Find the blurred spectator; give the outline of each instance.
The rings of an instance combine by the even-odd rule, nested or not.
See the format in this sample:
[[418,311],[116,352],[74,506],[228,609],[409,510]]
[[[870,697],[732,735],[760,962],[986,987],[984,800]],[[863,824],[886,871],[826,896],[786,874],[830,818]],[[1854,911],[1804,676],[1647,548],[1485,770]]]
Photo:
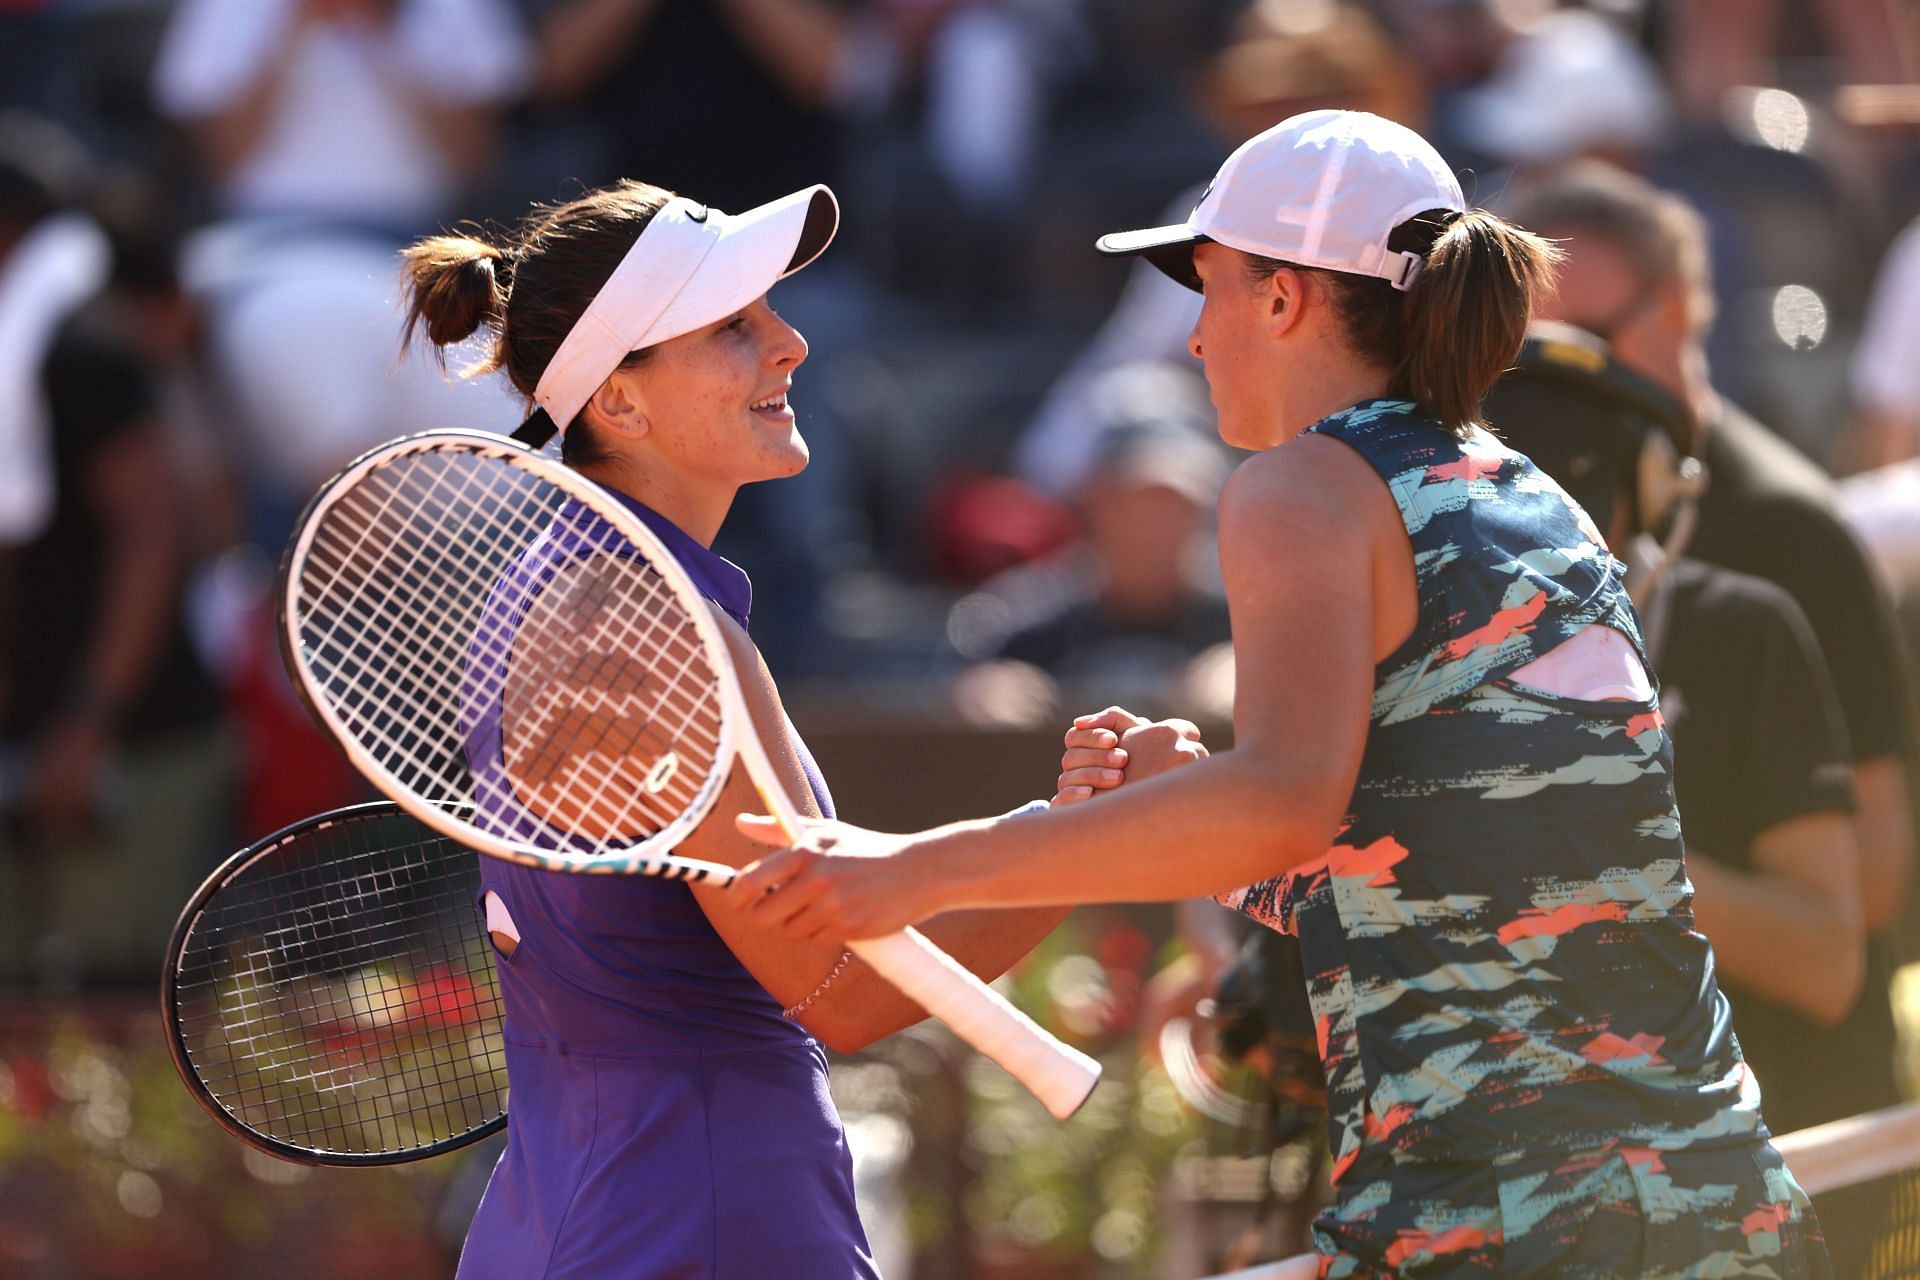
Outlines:
[[197,238],[187,268],[188,285],[208,307],[210,372],[239,420],[255,536],[275,550],[293,514],[319,481],[366,446],[405,432],[437,427],[503,428],[519,420],[519,407],[494,383],[450,384],[429,359],[416,353],[395,364],[401,347],[394,252],[403,238],[433,227],[490,157],[493,117],[524,83],[530,53],[507,0],[186,0],[175,10],[153,74],[161,112],[187,128],[211,174],[223,223]]
[[226,831],[228,762],[216,696],[188,641],[180,606],[187,561],[185,499],[158,413],[154,376],[115,319],[107,296],[113,253],[104,232],[77,210],[85,169],[74,142],[43,122],[11,116],[0,122],[0,413],[9,460],[0,561],[0,785],[8,848],[0,872],[0,979],[63,985],[85,980],[146,983],[171,925],[171,906],[182,902]]
[[1817,42],[1832,53],[1839,81],[1878,84],[1904,83],[1920,72],[1911,19],[1900,21],[1901,7],[1878,0],[1680,0],[1651,0],[1655,23],[1668,45],[1668,73],[1683,112],[1695,123],[1712,123],[1722,110],[1728,93],[1738,87],[1780,84],[1782,55]]
[[1831,666],[1853,756],[1864,904],[1870,933],[1884,936],[1905,917],[1915,836],[1905,768],[1911,737],[1908,684],[1894,623],[1879,580],[1836,511],[1833,481],[1754,419],[1715,391],[1702,344],[1713,320],[1713,298],[1703,224],[1685,202],[1617,169],[1596,162],[1573,168],[1515,196],[1509,212],[1526,227],[1561,241],[1566,252],[1558,296],[1543,308],[1546,318],[1567,321],[1607,339],[1621,364],[1654,382],[1686,408],[1682,451],[1703,459],[1710,479],[1691,550],[1699,559],[1766,578],[1786,589],[1805,612]]
[[184,0],[176,9],[155,69],[155,93],[162,112],[187,127],[215,181],[220,209],[227,216],[299,218],[370,228],[399,237],[426,230],[449,210],[465,184],[490,157],[493,112],[524,83],[526,53],[514,15],[503,0]]
[[[1697,928],[1709,938],[1743,1052],[1761,1083],[1767,1125],[1779,1134],[1900,1101],[1893,1070],[1892,1017],[1885,982],[1863,987],[1867,950],[1846,741],[1827,666],[1803,612],[1779,586],[1682,556],[1650,575],[1640,549],[1653,538],[1675,553],[1673,530],[1684,530],[1694,485],[1685,478],[1673,440],[1689,433],[1681,402],[1614,364],[1605,344],[1581,332],[1543,326],[1517,364],[1487,398],[1486,417],[1508,444],[1533,459],[1586,509],[1625,560],[1676,753],[1675,777]],[[1817,1202],[1837,1275],[1860,1275],[1887,1189],[1870,1184]]]
[[935,166],[967,208],[997,224],[1023,209],[1048,122],[1050,97],[1056,86],[1087,65],[1091,51],[1078,0],[976,0],[961,5],[937,31],[928,53],[924,136]]
[[535,32],[537,59],[533,85],[534,112],[586,133],[588,153],[575,150],[574,171],[559,175],[591,185],[618,177],[640,178],[726,209],[745,209],[832,176],[839,168],[842,140],[836,100],[856,36],[855,16],[868,5],[862,0],[518,0]]
[[[1212,556],[1211,516],[1228,468],[1227,452],[1211,437],[1211,418],[1197,406],[1198,379],[1183,370],[1124,368],[1108,373],[1100,390],[1109,416],[1071,491],[1084,535],[1060,554],[1003,573],[954,607],[949,636],[961,654],[984,661],[961,676],[954,693],[964,715],[978,723],[1032,723],[1055,716],[1063,686],[1079,702],[1162,708],[1199,719],[1224,720],[1231,712],[1230,624]],[[1169,380],[1156,383],[1146,377],[1154,372]]]
[[1855,474],[1839,482],[1840,510],[1877,564],[1905,619],[1908,653],[1920,653],[1920,457]]
[[1920,329],[1920,220],[1914,221],[1894,243],[1883,260],[1851,369],[1857,415],[1836,462],[1843,471],[1864,471],[1920,455]]
[[1591,155],[1623,162],[1646,153],[1660,141],[1671,116],[1666,91],[1653,62],[1617,23],[1589,9],[1559,9],[1520,30],[1503,48],[1485,80],[1459,91],[1449,105],[1450,121],[1466,159],[1483,155],[1510,167],[1535,168]]
[[1556,6],[1553,0],[1381,0],[1372,7],[1381,15],[1393,37],[1417,62],[1419,80],[1426,87],[1430,117],[1422,131],[1457,169],[1483,169],[1496,162],[1474,148],[1459,116],[1464,97],[1491,78],[1528,27]]

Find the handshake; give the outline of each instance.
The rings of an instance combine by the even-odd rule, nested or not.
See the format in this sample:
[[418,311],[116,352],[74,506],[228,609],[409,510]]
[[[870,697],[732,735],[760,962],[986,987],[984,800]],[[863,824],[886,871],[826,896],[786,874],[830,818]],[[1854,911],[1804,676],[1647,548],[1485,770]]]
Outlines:
[[1116,706],[1100,712],[1078,717],[1066,733],[1053,807],[1085,801],[1102,791],[1162,774],[1209,756],[1197,725],[1184,719],[1147,720]]

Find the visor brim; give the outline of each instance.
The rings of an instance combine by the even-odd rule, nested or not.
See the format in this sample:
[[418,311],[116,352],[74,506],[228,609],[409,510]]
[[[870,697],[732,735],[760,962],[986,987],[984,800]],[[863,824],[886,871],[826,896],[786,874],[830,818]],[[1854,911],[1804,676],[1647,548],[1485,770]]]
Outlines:
[[816,185],[735,216],[712,210],[708,216],[718,221],[721,229],[717,241],[674,300],[635,345],[636,349],[691,332],[728,317],[766,294],[776,283],[811,263],[829,245],[838,227],[838,205],[830,189]]
[[1203,288],[1192,262],[1194,248],[1199,244],[1212,242],[1212,238],[1195,230],[1191,225],[1184,223],[1138,230],[1112,233],[1101,236],[1095,244],[1101,254],[1117,257],[1135,256],[1142,257],[1179,284],[1198,293]]

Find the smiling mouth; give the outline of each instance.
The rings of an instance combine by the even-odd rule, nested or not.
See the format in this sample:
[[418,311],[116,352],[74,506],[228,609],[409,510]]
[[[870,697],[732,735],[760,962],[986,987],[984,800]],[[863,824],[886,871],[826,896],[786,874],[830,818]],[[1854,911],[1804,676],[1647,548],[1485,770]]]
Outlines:
[[749,405],[751,410],[757,412],[780,412],[788,410],[789,406],[786,393],[782,393]]

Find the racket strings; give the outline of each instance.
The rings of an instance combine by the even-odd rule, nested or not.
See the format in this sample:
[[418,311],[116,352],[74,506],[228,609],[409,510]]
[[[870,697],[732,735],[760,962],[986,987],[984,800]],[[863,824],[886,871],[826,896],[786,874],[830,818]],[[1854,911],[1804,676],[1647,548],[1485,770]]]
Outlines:
[[420,760],[406,738],[382,727],[397,723],[433,739],[458,740],[460,725],[459,689],[469,637],[511,555],[488,555],[488,545],[476,537],[465,552],[434,516],[492,528],[491,544],[532,546],[565,497],[520,484],[521,494],[479,489],[471,478],[456,491],[446,491],[447,459],[427,456],[408,466],[379,469],[343,496],[316,537],[302,589],[310,601],[303,638],[311,636],[312,656],[335,673],[329,689],[358,736],[416,792],[457,803],[469,798],[461,781],[466,769],[454,751],[441,766]]
[[[596,618],[593,634],[581,636],[559,615],[559,606],[532,610],[520,631],[521,642],[544,651],[583,652],[592,663],[583,681],[569,681],[551,695],[553,705],[515,725],[517,738],[567,742],[568,771],[548,786],[557,802],[554,826],[577,831],[612,802],[619,812],[612,829],[637,817],[646,833],[661,830],[696,800],[702,782],[718,760],[721,739],[715,676],[680,606],[643,562],[624,559],[596,566],[621,578],[612,610]],[[655,760],[686,759],[688,768],[674,767],[654,784],[629,792],[625,806],[616,799],[616,789],[630,782],[626,761],[633,743],[559,731],[552,719],[594,709],[614,711],[641,698],[641,732],[652,739]],[[609,695],[603,690],[627,685],[637,667],[646,673],[642,688]],[[545,605],[562,593],[548,590],[540,600]],[[663,725],[661,714],[676,718]]]
[[499,765],[517,800],[566,836],[570,852],[621,850],[666,828],[723,782],[724,738],[717,679],[685,605],[610,522],[576,504],[559,486],[484,453],[442,449],[392,458],[349,487],[318,517],[294,596],[299,647],[327,702],[353,738],[408,790],[440,806],[472,805],[482,797],[465,750],[475,708],[506,703],[509,740]]
[[[473,854],[398,817],[330,823],[250,861],[203,909],[181,947],[175,984],[176,1019],[196,1073],[221,1106],[252,1131],[305,1150],[352,1154],[408,1151],[455,1138],[503,1114],[506,1079],[499,1045],[501,1010],[478,904],[478,868]],[[410,831],[412,839],[394,842],[396,830]]]

